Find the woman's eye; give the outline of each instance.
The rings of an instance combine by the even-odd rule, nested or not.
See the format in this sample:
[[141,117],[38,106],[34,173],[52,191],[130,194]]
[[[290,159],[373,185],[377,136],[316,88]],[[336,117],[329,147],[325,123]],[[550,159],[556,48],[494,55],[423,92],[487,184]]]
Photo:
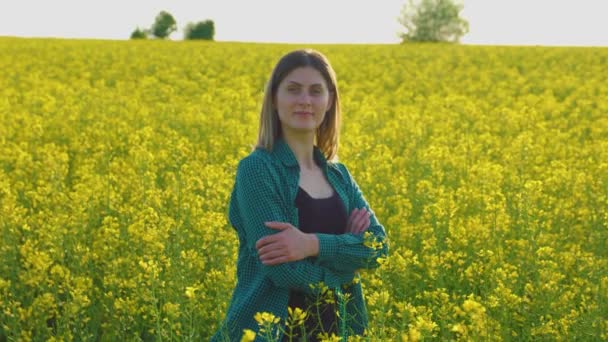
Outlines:
[[288,88],[288,92],[293,93],[294,93],[298,92],[298,88]]
[[317,95],[321,94],[322,93],[321,89],[313,89],[312,92],[312,94]]

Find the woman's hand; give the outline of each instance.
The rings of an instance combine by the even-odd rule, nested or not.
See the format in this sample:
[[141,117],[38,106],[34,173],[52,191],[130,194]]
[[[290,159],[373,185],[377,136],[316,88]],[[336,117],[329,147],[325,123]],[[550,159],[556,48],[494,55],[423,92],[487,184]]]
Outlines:
[[354,209],[351,213],[347,223],[346,233],[359,234],[363,233],[369,227],[370,223],[369,216],[370,218],[371,213],[364,208],[359,209]]
[[266,265],[275,265],[283,263],[305,259],[306,257],[315,255],[318,251],[318,240],[314,234],[306,234],[288,223],[280,222],[265,222],[265,226],[282,231],[280,233],[269,235],[260,239],[256,242],[256,246],[261,262]]

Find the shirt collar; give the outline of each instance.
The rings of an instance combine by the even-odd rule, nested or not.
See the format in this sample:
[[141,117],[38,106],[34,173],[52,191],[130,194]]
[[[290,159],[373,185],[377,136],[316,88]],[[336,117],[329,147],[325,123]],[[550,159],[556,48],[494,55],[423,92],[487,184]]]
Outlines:
[[[273,149],[272,154],[279,158],[284,165],[290,167],[299,166],[296,158],[290,147],[282,137],[278,137],[275,141]],[[327,162],[326,158],[322,152],[317,146],[313,146],[313,157],[319,166],[325,169]]]

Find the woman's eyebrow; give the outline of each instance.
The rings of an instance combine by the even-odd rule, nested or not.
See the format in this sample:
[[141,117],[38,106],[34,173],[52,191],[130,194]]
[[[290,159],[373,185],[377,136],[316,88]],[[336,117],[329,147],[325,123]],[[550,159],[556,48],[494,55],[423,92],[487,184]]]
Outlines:
[[[299,84],[301,83],[295,81],[289,80],[288,83],[293,84],[300,86],[302,86],[302,84]],[[311,86],[322,86],[322,84],[320,83],[315,83],[313,84],[309,85]]]

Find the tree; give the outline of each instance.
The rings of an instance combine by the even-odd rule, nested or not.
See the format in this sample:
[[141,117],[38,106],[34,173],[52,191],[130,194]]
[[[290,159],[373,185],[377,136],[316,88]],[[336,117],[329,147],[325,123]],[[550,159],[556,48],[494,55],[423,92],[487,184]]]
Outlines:
[[169,13],[165,11],[161,11],[156,17],[153,26],[152,24],[151,32],[155,37],[163,39],[167,38],[171,33],[177,30],[177,25],[175,20],[173,16]]
[[184,40],[202,39],[205,40],[213,40],[215,31],[214,26],[214,22],[211,20],[206,20],[196,23],[188,23],[184,30]]
[[469,25],[467,21],[459,16],[459,12],[463,9],[463,5],[455,3],[453,0],[421,0],[416,3],[412,0],[408,0],[402,9],[399,21],[405,28],[407,32],[400,34],[403,42],[458,42],[463,35],[467,33],[469,29]]
[[138,26],[131,34],[130,39],[147,39],[148,35],[146,31],[148,30],[141,30]]

